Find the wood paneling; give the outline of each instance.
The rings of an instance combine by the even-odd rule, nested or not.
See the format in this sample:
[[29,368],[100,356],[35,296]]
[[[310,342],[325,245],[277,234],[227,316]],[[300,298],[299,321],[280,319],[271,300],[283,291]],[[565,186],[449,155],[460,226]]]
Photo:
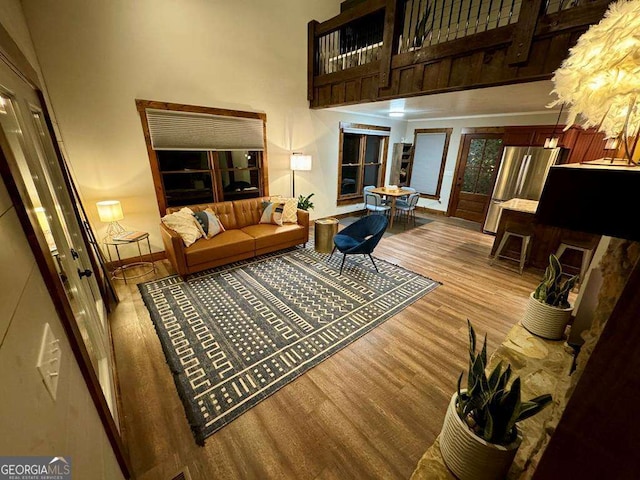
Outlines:
[[[488,333],[488,350],[493,351],[523,314],[528,297],[538,280],[538,273],[525,272],[523,277],[506,269],[489,267],[487,258],[494,237],[468,229],[467,222],[433,216],[434,222],[382,240],[375,252],[376,256],[444,283],[442,285],[360,339],[321,363],[207,439],[204,447],[196,446],[153,325],[136,286],[117,283],[122,302],[111,318],[122,389],[125,432],[137,480],[170,478],[182,466],[187,466],[194,480],[221,478],[409,478],[422,454],[439,433],[450,396],[460,372],[468,366],[466,318],[470,318],[479,334]],[[172,273],[168,261],[161,261],[159,277]]]

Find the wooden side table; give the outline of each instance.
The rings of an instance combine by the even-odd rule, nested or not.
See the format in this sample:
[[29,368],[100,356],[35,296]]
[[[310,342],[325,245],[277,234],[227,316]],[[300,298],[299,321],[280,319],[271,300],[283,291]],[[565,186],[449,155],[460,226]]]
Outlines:
[[[128,279],[140,278],[153,272],[155,274],[156,270],[149,239],[149,235],[146,231],[144,234],[134,239],[128,240],[117,240],[111,237],[104,238],[104,243],[106,246],[109,262],[112,263],[113,261],[110,247],[114,247],[119,265],[112,272],[112,279],[124,280],[126,284]],[[122,261],[119,246],[137,244],[138,256],[139,260],[135,262],[122,265]],[[147,267],[142,272],[135,275],[126,276],[126,270],[134,267]],[[141,242],[146,243],[151,261],[144,260],[141,246]]]
[[314,231],[314,247],[317,252],[322,253],[331,253],[333,249],[333,236],[337,233],[339,221],[335,218],[328,218],[324,219],[315,220]]

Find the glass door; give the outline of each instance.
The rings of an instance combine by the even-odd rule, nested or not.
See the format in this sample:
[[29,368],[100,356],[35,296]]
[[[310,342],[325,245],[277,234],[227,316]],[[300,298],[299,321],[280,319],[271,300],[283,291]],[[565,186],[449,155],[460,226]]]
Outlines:
[[117,425],[118,418],[114,393],[113,360],[105,305],[93,272],[88,248],[85,243],[68,188],[47,128],[40,103],[35,91],[15,75],[4,63],[0,61],[0,126],[8,143],[9,155],[16,163],[26,188],[30,203],[35,207],[39,225],[43,233],[74,316],[105,398]]

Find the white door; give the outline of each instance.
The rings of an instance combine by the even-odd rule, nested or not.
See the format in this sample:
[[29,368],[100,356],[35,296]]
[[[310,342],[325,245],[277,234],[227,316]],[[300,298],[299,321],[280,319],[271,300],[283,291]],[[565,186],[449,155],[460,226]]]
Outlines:
[[47,128],[39,99],[35,91],[9,69],[5,63],[0,61],[0,126],[7,140],[10,152],[5,152],[8,158],[13,158],[18,167],[30,201],[36,210],[39,223],[58,271],[58,277],[64,289],[93,366],[114,419],[118,425],[117,407],[114,394],[113,359],[106,310],[90,261],[88,247],[84,241],[70,194]]

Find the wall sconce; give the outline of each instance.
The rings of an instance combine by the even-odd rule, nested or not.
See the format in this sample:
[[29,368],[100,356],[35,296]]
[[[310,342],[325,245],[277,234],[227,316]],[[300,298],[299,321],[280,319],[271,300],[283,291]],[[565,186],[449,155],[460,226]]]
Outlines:
[[295,197],[295,171],[310,171],[312,168],[312,156],[299,153],[292,153],[290,157],[290,168],[292,171],[292,197],[296,198]]
[[117,222],[123,219],[124,217],[120,201],[114,200],[96,202],[99,217],[101,222],[108,223],[106,238],[112,237],[122,233],[126,230]]
[[634,155],[638,142],[638,132],[640,125],[640,113],[637,100],[640,89],[640,77],[638,73],[640,66],[640,38],[637,33],[640,28],[640,0],[611,3],[604,17],[598,24],[592,26],[580,37],[567,58],[553,76],[554,87],[553,91],[559,98],[549,106],[561,103],[568,105],[569,111],[568,126],[573,124],[580,114],[585,129],[594,126],[609,138],[620,138],[626,161],[630,164],[637,164]]

